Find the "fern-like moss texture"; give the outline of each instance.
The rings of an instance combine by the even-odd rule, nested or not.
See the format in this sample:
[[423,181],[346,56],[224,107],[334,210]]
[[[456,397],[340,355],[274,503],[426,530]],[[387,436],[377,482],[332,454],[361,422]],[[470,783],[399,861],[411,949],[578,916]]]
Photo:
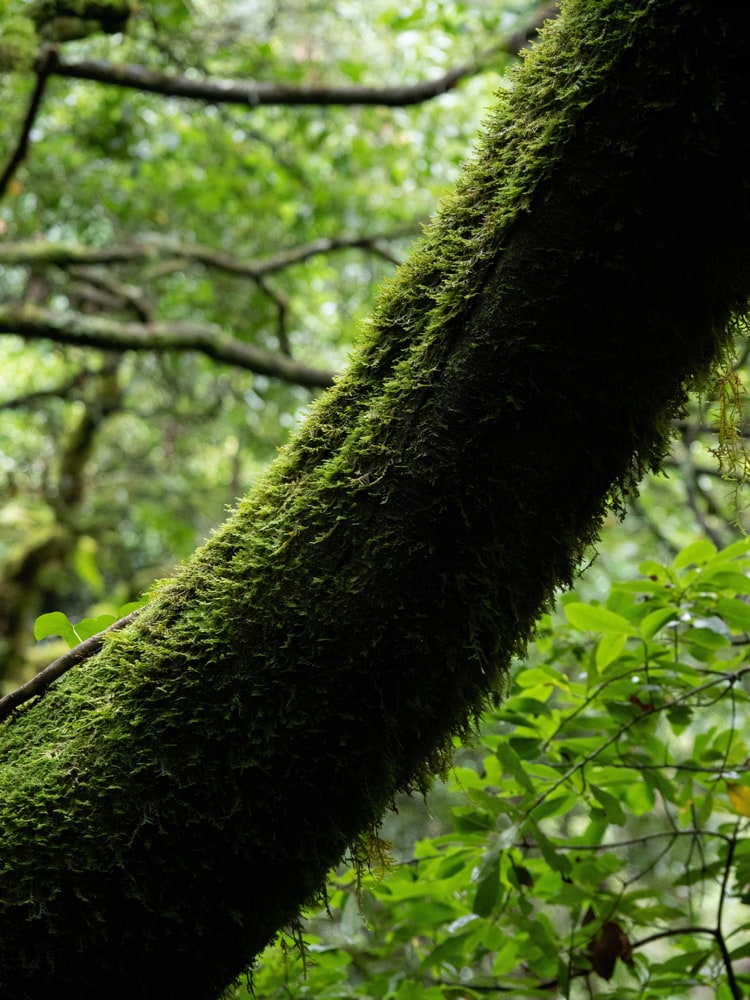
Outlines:
[[742,0],[569,0],[501,99],[455,192],[382,296],[349,370],[320,401],[292,443],[229,520],[158,593],[136,622],[4,727],[0,739],[0,993],[8,1000],[35,1000],[66,989],[80,1000],[184,996],[212,1000],[321,886],[328,868],[377,823],[397,790],[426,785],[486,703],[501,694],[511,657],[522,651],[541,610],[572,575],[605,516],[665,454],[670,422],[726,344],[731,318],[744,309],[750,284],[748,3]]

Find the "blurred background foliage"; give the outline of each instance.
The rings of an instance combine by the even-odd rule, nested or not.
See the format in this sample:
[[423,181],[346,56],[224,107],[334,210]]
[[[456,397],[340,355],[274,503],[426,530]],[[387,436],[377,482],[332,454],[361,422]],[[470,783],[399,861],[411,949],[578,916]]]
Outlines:
[[[483,71],[470,74],[458,89],[408,107],[329,104],[249,107],[194,100],[50,74],[29,131],[27,154],[5,182],[0,214],[0,360],[4,377],[0,389],[0,589],[5,607],[0,652],[3,674],[27,669],[32,619],[47,610],[83,615],[97,602],[129,600],[193,549],[268,462],[312,397],[309,387],[212,360],[192,350],[148,350],[152,322],[210,324],[235,340],[331,373],[341,368],[376,287],[391,270],[454,177],[510,57],[500,51]],[[188,4],[167,0],[134,7],[122,33],[96,32],[53,47],[55,61],[128,65],[188,80],[245,80],[284,88],[324,86],[390,88],[439,77],[506,37],[531,15],[527,4],[429,4],[265,2]],[[105,319],[144,326],[142,350],[94,349],[33,332],[16,334],[19,307],[42,309],[45,322]],[[43,57],[32,52],[36,67],[4,72],[0,149],[9,163],[21,139]],[[2,23],[6,25],[47,6],[5,1]],[[277,262],[268,272],[249,278],[254,264]],[[39,36],[50,35],[49,20],[36,20]]]
[[[117,610],[194,549],[270,461],[315,395],[343,365],[376,293],[455,177],[496,89],[509,86],[516,51],[555,5],[531,0],[429,0],[422,2],[291,0],[108,0],[0,0],[0,467],[0,682],[7,690],[53,658],[55,644],[33,642],[34,619],[58,610],[74,620]],[[516,760],[497,748],[526,714],[576,718],[590,740],[626,724],[613,707],[622,697],[589,696],[599,641],[559,614],[542,622],[539,641],[521,670],[511,702],[487,720],[476,748],[462,750],[455,778],[435,788],[427,811],[420,799],[404,800],[386,825],[397,874],[358,891],[351,875],[336,875],[329,900],[338,923],[314,922],[306,975],[283,949],[270,953],[255,981],[257,996],[377,997],[582,996],[734,996],[729,967],[715,933],[679,951],[675,979],[645,987],[649,974],[625,958],[642,915],[618,904],[613,879],[633,859],[593,863],[587,877],[590,906],[567,885],[559,838],[588,836],[590,853],[619,824],[621,838],[645,844],[656,800],[602,784],[596,801],[607,822],[586,817],[574,771],[566,804],[534,827],[517,825],[525,796],[540,795],[536,767],[557,768],[581,747],[545,746],[543,764],[531,765],[545,732],[537,721]],[[607,524],[574,603],[611,608],[622,617],[615,664],[642,640],[642,608],[613,597],[644,561],[668,568],[696,538],[720,550],[742,538],[748,519],[741,489],[726,481],[733,450],[742,473],[746,427],[740,405],[748,351],[739,341],[723,387],[708,386],[680,421],[664,472],[645,484],[624,521]],[[721,751],[713,743],[747,719],[745,668],[720,647],[709,665],[688,648],[693,689],[701,688],[704,669],[739,677],[716,688],[733,696],[692,702],[690,724],[653,709],[641,665],[629,663],[628,715],[658,730],[649,744],[675,782],[673,741],[707,739],[699,795],[713,803],[692,831],[692,868],[678,835],[676,856],[640,866],[637,884],[658,909],[658,894],[669,888],[669,907],[647,916],[662,928],[701,886],[715,927],[727,914],[731,881],[742,898],[742,816],[725,795],[709,838],[718,782],[747,783],[747,751],[734,739]],[[696,598],[656,570],[667,624],[695,611]],[[664,787],[660,822],[671,824],[696,804],[691,792]],[[740,655],[742,622],[712,606],[703,615]],[[621,982],[599,975],[590,949],[608,933]],[[734,578],[713,596],[742,603],[748,594]],[[530,705],[528,670],[548,671]],[[673,668],[657,685],[684,694]],[[552,906],[577,914],[567,923],[549,914]],[[677,870],[691,873],[689,887],[675,885]],[[562,959],[563,927],[572,935]]]

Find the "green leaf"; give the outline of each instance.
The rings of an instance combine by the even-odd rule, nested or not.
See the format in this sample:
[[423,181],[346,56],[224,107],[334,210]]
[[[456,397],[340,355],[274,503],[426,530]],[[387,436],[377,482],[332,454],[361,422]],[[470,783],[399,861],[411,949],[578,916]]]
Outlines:
[[615,825],[624,826],[627,822],[627,817],[620,802],[616,797],[600,788],[592,786],[591,789],[592,794],[602,807],[606,815],[609,822]]
[[457,806],[451,810],[456,829],[462,832],[471,833],[475,831],[490,831],[495,829],[496,822],[494,817],[484,811],[469,807]]
[[524,688],[541,687],[548,687],[551,694],[551,689],[555,687],[567,687],[564,679],[547,669],[539,667],[522,669],[515,676],[514,680],[519,686]]
[[134,611],[146,606],[150,599],[149,595],[147,594],[139,599],[122,605],[118,609],[118,618],[125,617]]
[[640,630],[641,636],[647,641],[652,639],[660,629],[669,622],[675,620],[678,615],[677,609],[670,607],[665,608],[659,608],[651,612],[645,617],[641,623]]
[[83,582],[98,596],[104,593],[104,582],[96,562],[97,546],[96,540],[88,536],[81,536],[76,546],[73,559],[75,570]]
[[687,546],[680,551],[672,563],[674,569],[681,569],[691,565],[702,565],[717,555],[717,549],[715,545],[707,539],[701,539]]
[[736,559],[744,555],[750,554],[750,536],[745,536],[732,543],[721,550],[717,555],[716,562],[725,562]]
[[509,743],[502,741],[497,746],[496,754],[505,770],[515,779],[520,787],[532,794],[534,793],[534,785],[522,764],[520,757]]
[[596,666],[600,671],[603,670],[618,658],[622,652],[627,642],[627,635],[621,632],[611,632],[604,635],[597,645],[595,660]]
[[572,868],[569,858],[564,853],[558,853],[554,845],[541,831],[536,823],[532,820],[530,823],[535,835],[537,845],[548,867],[565,875],[569,875]]
[[687,630],[682,636],[683,640],[702,649],[714,651],[725,647],[730,644],[730,640],[726,636],[712,628],[704,627],[694,627]]
[[614,633],[623,633],[627,635],[635,634],[630,622],[620,615],[601,607],[589,604],[579,603],[570,603],[565,606],[565,612],[568,619],[573,626],[583,631]]
[[35,620],[34,629],[34,637],[38,640],[51,637],[62,637],[67,643],[71,649],[79,644],[80,640],[72,624],[64,613],[56,611],[41,615]]
[[709,566],[703,574],[703,578],[712,588],[724,590],[733,596],[737,594],[750,594],[750,576],[735,570],[727,570],[721,563],[717,569],[712,572]]
[[481,917],[489,917],[495,908],[500,894],[500,862],[499,857],[495,857],[485,866],[477,886],[472,907],[474,913]]
[[678,735],[682,733],[692,721],[694,713],[692,708],[686,705],[677,705],[670,707],[667,711],[667,717],[674,732]]
[[578,803],[578,797],[570,792],[565,792],[561,794],[558,793],[548,796],[534,808],[533,812],[534,820],[538,822],[542,819],[571,812]]
[[536,759],[541,743],[540,739],[532,737],[512,736],[509,741],[511,746],[521,760],[532,760]]
[[75,627],[76,632],[82,641],[104,631],[108,628],[117,620],[115,616],[111,614],[103,614],[96,617],[82,619]]
[[651,583],[658,584],[662,587],[674,583],[674,576],[670,570],[661,564],[651,560],[644,560],[639,565],[638,569],[640,574],[644,577],[648,578]]
[[717,610],[720,616],[732,627],[741,631],[750,631],[750,605],[739,599],[726,597],[720,597],[717,603]]

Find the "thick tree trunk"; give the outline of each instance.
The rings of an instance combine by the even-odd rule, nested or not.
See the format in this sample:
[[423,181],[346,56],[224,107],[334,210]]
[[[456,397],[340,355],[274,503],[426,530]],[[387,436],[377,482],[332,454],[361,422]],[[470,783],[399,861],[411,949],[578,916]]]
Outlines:
[[501,692],[510,658],[522,648],[542,607],[570,577],[608,508],[662,457],[671,417],[721,348],[750,288],[749,206],[750,5],[742,0],[573,0],[525,64],[515,88],[496,111],[455,195],[385,294],[350,372],[324,397],[292,444],[232,518],[159,593],[137,621],[3,730],[0,917],[0,980],[5,998],[42,998],[52,988],[84,998],[214,997],[321,886],[328,867],[375,825],[397,790],[426,783],[486,701]]

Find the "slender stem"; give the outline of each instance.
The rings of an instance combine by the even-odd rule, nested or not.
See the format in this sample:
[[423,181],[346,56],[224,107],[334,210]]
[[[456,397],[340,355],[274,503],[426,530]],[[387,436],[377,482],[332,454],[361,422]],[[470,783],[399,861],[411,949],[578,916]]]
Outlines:
[[36,82],[23,125],[22,130],[15,148],[0,176],[0,198],[3,197],[16,171],[27,155],[31,131],[39,110],[48,79],[57,64],[58,58],[56,49],[48,46],[43,49],[41,55],[36,64]]
[[727,982],[732,993],[734,1000],[742,1000],[742,993],[736,979],[733,967],[724,936],[722,926],[724,906],[726,898],[729,875],[732,867],[740,824],[739,820],[734,829],[728,846],[726,862],[724,869],[717,912],[717,922],[715,937],[727,974]]
[[102,632],[90,637],[71,649],[39,672],[32,678],[0,699],[0,722],[8,717],[21,704],[42,693],[57,679],[73,667],[84,661],[100,650],[104,643],[106,634],[123,628],[134,620],[141,609],[137,609],[114,623]]

